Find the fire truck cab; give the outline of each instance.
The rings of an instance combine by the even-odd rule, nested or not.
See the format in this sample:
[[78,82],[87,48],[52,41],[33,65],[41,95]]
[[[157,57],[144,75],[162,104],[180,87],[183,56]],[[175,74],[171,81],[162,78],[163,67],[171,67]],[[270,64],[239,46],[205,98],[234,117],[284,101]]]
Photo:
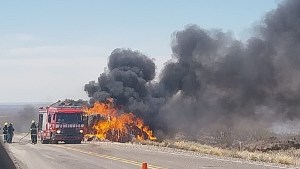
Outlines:
[[84,129],[83,114],[84,114],[83,107],[79,106],[70,106],[62,105],[55,103],[48,107],[39,109],[38,135],[39,138],[42,144],[53,143],[51,144],[56,144],[60,141],[64,141],[66,143],[71,143],[80,144],[83,139],[83,127]]

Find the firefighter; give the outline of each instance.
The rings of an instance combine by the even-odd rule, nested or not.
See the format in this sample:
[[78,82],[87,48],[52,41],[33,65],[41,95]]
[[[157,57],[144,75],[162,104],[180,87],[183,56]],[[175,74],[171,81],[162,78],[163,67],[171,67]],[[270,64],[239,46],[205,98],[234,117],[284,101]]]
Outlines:
[[4,139],[4,143],[6,143],[8,139],[7,140],[8,129],[8,125],[7,127],[8,123],[6,123],[8,122],[4,123],[3,131]]
[[8,138],[7,143],[12,143],[12,141],[14,134],[14,130],[15,130],[12,123],[10,123],[8,127],[8,131],[7,140]]
[[31,134],[31,138],[32,144],[36,144],[37,142],[37,126],[34,120],[32,120],[31,127],[30,128]]

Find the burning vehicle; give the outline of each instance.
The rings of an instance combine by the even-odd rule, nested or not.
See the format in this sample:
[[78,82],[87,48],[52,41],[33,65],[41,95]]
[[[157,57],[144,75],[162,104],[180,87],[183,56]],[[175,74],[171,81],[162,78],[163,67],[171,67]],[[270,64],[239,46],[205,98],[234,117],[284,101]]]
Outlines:
[[132,113],[124,113],[122,110],[115,108],[114,104],[112,99],[108,99],[106,103],[98,102],[94,103],[93,107],[85,109],[86,116],[87,122],[86,138],[89,139],[95,137],[101,140],[107,140],[115,142],[128,142],[136,139],[140,141],[145,140],[156,140],[152,130],[150,130],[148,126],[144,124],[143,120],[141,118],[137,117]]

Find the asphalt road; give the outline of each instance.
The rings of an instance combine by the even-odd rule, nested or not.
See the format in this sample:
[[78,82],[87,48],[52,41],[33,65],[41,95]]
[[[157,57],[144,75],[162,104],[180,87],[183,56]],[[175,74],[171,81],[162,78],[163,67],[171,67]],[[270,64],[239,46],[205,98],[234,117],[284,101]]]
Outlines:
[[14,143],[7,145],[8,151],[13,158],[18,168],[25,169],[95,169],[140,169],[143,162],[148,162],[148,169],[163,169],[167,168],[178,169],[222,169],[226,168],[231,169],[260,169],[285,168],[270,165],[227,159],[222,159],[211,156],[207,156],[190,152],[158,147],[132,144],[128,143],[124,144],[120,143],[102,142],[75,144],[58,144],[54,145],[50,144],[39,144],[33,145],[29,143],[29,137],[27,137],[18,143],[19,139],[26,134],[15,134]]

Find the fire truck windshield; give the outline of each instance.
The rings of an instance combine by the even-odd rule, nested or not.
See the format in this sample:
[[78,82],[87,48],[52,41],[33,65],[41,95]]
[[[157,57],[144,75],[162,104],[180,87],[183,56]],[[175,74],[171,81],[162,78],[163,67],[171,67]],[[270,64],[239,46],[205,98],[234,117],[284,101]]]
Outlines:
[[79,124],[83,124],[83,120],[82,115],[81,113],[61,113],[57,114],[57,116],[56,121],[59,123],[67,123],[71,124],[69,123]]

